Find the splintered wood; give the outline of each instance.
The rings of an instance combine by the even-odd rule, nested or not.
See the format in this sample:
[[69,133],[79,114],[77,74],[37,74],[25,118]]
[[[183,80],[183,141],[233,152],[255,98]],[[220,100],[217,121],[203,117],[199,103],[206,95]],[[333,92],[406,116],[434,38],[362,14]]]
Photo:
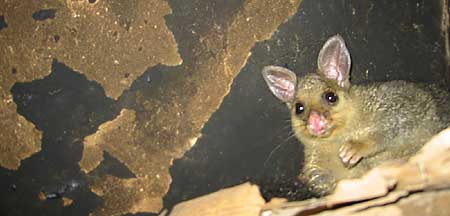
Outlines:
[[258,216],[261,208],[265,203],[264,199],[261,196],[258,187],[254,185],[250,185],[249,182],[241,185],[226,189],[201,197],[181,203],[174,208],[170,216],[224,216],[228,215],[239,216]]
[[276,201],[264,204],[257,186],[246,183],[232,188],[224,189],[214,193],[178,204],[169,216],[195,216],[200,215],[204,216],[221,215],[256,216],[291,216],[314,215],[438,215],[450,215],[450,165],[450,129],[446,129],[430,140],[417,155],[406,160],[400,161],[388,162],[370,171],[361,178],[344,180],[340,181],[332,194],[324,198],[295,202]]

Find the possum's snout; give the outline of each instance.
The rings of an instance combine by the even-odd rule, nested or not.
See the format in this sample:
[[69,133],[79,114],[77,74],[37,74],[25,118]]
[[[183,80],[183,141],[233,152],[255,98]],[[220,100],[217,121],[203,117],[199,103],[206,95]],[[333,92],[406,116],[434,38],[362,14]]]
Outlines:
[[309,117],[307,122],[307,126],[310,133],[315,136],[321,136],[325,134],[328,131],[329,127],[329,122],[325,116],[323,114],[316,111],[312,110],[309,115]]

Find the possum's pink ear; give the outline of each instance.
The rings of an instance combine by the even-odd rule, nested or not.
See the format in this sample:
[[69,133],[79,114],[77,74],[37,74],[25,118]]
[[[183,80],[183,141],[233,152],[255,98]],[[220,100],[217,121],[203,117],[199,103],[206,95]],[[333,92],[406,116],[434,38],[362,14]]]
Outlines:
[[320,51],[318,58],[318,72],[323,75],[327,78],[332,80],[336,82],[338,86],[343,87],[348,87],[350,83],[349,82],[349,74],[351,65],[351,61],[349,52],[342,37],[339,35],[335,35],[327,40]]
[[288,103],[294,99],[296,84],[296,77],[295,73],[288,69],[282,67],[274,66],[267,66],[263,68],[262,73],[263,77],[272,93],[279,99],[284,102]]

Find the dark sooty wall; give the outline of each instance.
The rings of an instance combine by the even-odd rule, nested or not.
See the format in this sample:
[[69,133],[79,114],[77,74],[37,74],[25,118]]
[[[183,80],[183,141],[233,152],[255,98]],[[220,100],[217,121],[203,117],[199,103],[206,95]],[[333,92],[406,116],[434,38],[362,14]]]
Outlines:
[[[260,73],[264,65],[282,65],[295,71],[300,75],[315,70],[318,51],[327,38],[338,33],[344,37],[352,55],[352,82],[361,82],[400,79],[424,81],[448,82],[448,76],[444,42],[440,27],[440,7],[438,1],[408,0],[388,1],[366,1],[304,0],[296,14],[280,27],[270,40],[259,43],[253,48],[252,55],[234,82],[231,90],[219,108],[203,128],[202,135],[194,147],[181,158],[175,161],[171,169],[173,182],[163,204],[169,208],[179,202],[247,181],[259,184],[265,197],[281,196],[293,199],[303,199],[309,196],[303,186],[295,180],[302,163],[302,149],[297,140],[291,136],[288,113],[284,105],[273,97],[267,89]],[[85,183],[87,177],[79,170],[78,163],[81,157],[81,141],[87,135],[95,132],[100,124],[114,118],[122,107],[140,109],[132,105],[133,98],[125,92],[119,101],[108,99],[100,86],[55,60],[51,75],[41,80],[36,80],[30,83],[18,83],[11,89],[19,113],[35,124],[43,133],[42,151],[23,161],[18,171],[0,170],[2,192],[0,196],[1,209],[7,209],[6,215],[86,215],[101,204],[101,200],[86,187],[70,196],[78,201],[68,208],[60,208],[61,203],[51,202],[40,203],[34,198],[42,186],[61,180],[73,179]],[[187,1],[169,1],[175,17],[167,20],[167,24],[175,36],[184,60],[189,58],[186,46],[192,38],[182,37],[184,33],[176,29],[181,25],[207,25],[211,20],[221,22],[241,6],[242,2],[233,0],[233,4],[215,4],[221,1],[196,1],[195,7],[186,6]],[[172,76],[167,73],[175,67],[159,66],[150,69],[136,80],[129,91],[145,90],[144,97],[152,97],[152,91]],[[93,173],[106,173],[123,178],[132,178],[133,174],[112,156],[106,155],[105,160]],[[153,87],[146,85],[145,80],[152,80]],[[0,27],[5,28],[7,23],[2,21]]]

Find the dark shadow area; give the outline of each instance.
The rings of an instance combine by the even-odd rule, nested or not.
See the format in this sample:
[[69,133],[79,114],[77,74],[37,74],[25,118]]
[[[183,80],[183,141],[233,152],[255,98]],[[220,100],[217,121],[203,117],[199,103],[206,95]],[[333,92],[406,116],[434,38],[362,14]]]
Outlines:
[[0,30],[4,29],[4,28],[8,27],[8,26],[4,17],[5,16],[0,16]]
[[[161,95],[165,95],[162,91],[172,88],[177,88],[176,84],[188,77],[196,71],[191,70],[203,60],[199,58],[209,49],[206,47],[198,48],[201,39],[200,37],[208,34],[214,26],[221,26],[221,28],[225,28],[227,24],[233,16],[241,8],[244,1],[240,0],[219,0],[207,1],[197,0],[189,1],[189,4],[181,0],[171,0],[169,3],[172,9],[172,14],[165,16],[166,24],[173,33],[178,46],[178,51],[183,61],[182,65],[176,66],[167,66],[159,64],[149,69],[142,75],[133,82],[132,86],[121,95],[119,102],[122,107],[134,109],[139,113],[142,109],[142,100],[150,99],[159,100],[167,100],[166,98],[162,98]],[[189,98],[184,99],[189,100]]]
[[[2,192],[0,196],[1,209],[4,215],[87,215],[101,204],[101,200],[91,192],[88,186],[89,180],[79,167],[78,163],[82,154],[82,141],[85,136],[95,132],[98,126],[105,121],[110,120],[117,115],[118,110],[114,105],[114,101],[106,97],[102,88],[97,83],[87,80],[85,76],[76,72],[55,60],[52,66],[52,73],[45,78],[28,83],[16,83],[11,90],[18,112],[36,125],[38,129],[43,131],[42,150],[38,153],[22,161],[20,168],[16,172],[2,169],[0,173],[2,188],[9,191]],[[63,195],[74,200],[72,205],[63,208],[61,199],[55,199],[43,201],[38,199],[39,192],[50,188],[56,188],[60,185],[71,181],[82,182],[81,186]],[[16,189],[10,190],[12,184]]]
[[90,172],[89,175],[94,176],[101,176],[110,175],[115,176],[119,178],[125,179],[132,178],[136,178],[136,175],[131,172],[125,165],[105,151],[103,153],[104,160],[100,163],[100,165]]
[[36,12],[32,14],[32,18],[36,21],[42,21],[48,19],[54,19],[56,14],[57,9],[44,9],[42,10],[36,11]]
[[120,107],[134,110],[138,113],[145,112],[142,102],[151,98],[154,99],[162,99],[160,93],[166,89],[164,85],[181,76],[183,71],[182,71],[177,67],[170,67],[163,65],[160,64],[148,69],[140,76],[133,82],[129,89],[125,90],[118,100]]
[[292,183],[287,179],[294,179],[301,167],[301,147],[292,136],[289,140],[290,128],[287,111],[283,105],[272,98],[264,97],[260,93],[265,91],[265,84],[261,77],[248,70],[244,69],[235,80],[230,93],[225,99],[220,108],[210,119],[203,129],[203,134],[196,144],[183,158],[176,160],[171,169],[173,181],[169,192],[165,199],[165,203],[168,207],[178,202],[234,185],[248,181],[258,183],[263,189],[265,196],[282,195],[281,192]]

